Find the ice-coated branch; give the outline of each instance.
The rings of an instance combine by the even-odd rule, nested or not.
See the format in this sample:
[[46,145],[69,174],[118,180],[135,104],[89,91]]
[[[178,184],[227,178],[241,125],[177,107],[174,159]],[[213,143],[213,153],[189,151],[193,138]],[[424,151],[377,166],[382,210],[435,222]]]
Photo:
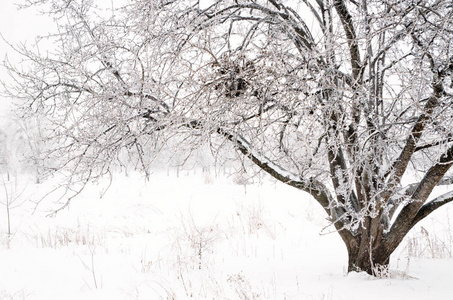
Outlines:
[[357,36],[355,31],[353,19],[344,1],[342,0],[335,0],[334,5],[337,12],[340,17],[341,22],[345,31],[351,59],[350,60],[351,65],[352,69],[353,78],[357,80],[359,76],[360,68],[361,68],[360,64],[361,58],[357,40]]
[[442,195],[437,197],[434,199],[423,205],[417,213],[413,220],[411,225],[413,226],[421,220],[440,207],[444,205],[453,201],[453,190]]
[[418,185],[410,197],[410,201],[406,204],[396,218],[386,237],[387,240],[390,245],[395,247],[399,244],[406,234],[415,224],[437,208],[451,201],[449,197],[441,198],[434,202],[425,203],[434,187],[436,187],[453,164],[453,145],[441,156],[439,162],[435,164],[427,171],[422,180]]
[[408,165],[416,149],[416,144],[420,139],[424,131],[426,125],[430,117],[433,112],[435,107],[439,105],[439,94],[433,94],[428,100],[423,109],[424,113],[421,114],[417,119],[410,133],[406,139],[405,144],[398,157],[386,173],[387,181],[390,185],[387,192],[383,196],[384,199],[388,199],[393,193],[396,187],[400,182],[403,175],[406,171]]

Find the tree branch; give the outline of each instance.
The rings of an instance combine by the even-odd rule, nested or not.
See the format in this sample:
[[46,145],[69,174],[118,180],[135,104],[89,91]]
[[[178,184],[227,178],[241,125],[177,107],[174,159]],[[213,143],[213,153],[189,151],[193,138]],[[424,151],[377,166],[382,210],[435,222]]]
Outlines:
[[432,166],[427,172],[422,180],[419,184],[414,192],[411,196],[411,201],[407,203],[397,217],[394,223],[388,232],[387,239],[391,249],[393,246],[395,249],[410,229],[419,221],[437,208],[442,205],[438,205],[443,202],[439,198],[439,204],[431,203],[430,201],[420,214],[420,211],[426,200],[435,186],[439,184],[447,171],[448,171],[453,164],[453,145],[441,156],[439,162]]
[[358,79],[360,71],[360,54],[355,31],[353,23],[352,17],[349,12],[344,1],[342,0],[335,0],[334,3],[335,8],[339,16],[347,37],[347,41],[351,58],[351,62],[353,78],[356,80]]
[[430,143],[418,146],[415,148],[414,152],[418,152],[418,151],[430,148],[444,144],[448,143],[453,142],[453,136],[452,134],[448,134],[450,135],[445,139],[440,141],[437,141]]
[[[347,245],[353,238],[352,232],[348,230],[343,230],[348,223],[344,208],[336,206],[334,201],[327,188],[324,184],[316,180],[310,179],[304,179],[285,170],[272,162],[265,156],[253,151],[252,145],[250,143],[240,136],[234,135],[221,128],[217,128],[217,133],[231,141],[242,154],[250,159],[254,164],[277,180],[308,193],[317,200],[329,216],[332,222]],[[197,122],[197,126],[203,125]]]
[[[209,21],[210,20],[229,11],[233,10],[242,9],[252,9],[259,11],[272,18],[279,18],[285,21],[286,25],[293,30],[296,34],[296,37],[290,34],[290,38],[297,44],[299,44],[307,49],[312,50],[314,46],[313,38],[308,30],[308,28],[303,20],[299,18],[295,21],[293,18],[288,12],[290,12],[297,18],[298,15],[292,10],[288,9],[281,4],[277,3],[277,1],[272,1],[271,4],[276,7],[279,11],[274,10],[259,4],[255,3],[237,4],[226,7],[216,12],[215,14],[211,15],[205,14]],[[298,25],[300,23],[302,27]],[[284,10],[285,12],[281,11]]]
[[399,156],[394,162],[385,175],[385,177],[388,177],[389,186],[386,192],[382,194],[382,198],[386,200],[392,195],[395,188],[400,182],[402,177],[406,170],[409,162],[416,148],[416,144],[422,136],[424,129],[434,109],[439,103],[437,92],[428,99],[428,100],[424,108],[424,113],[419,116],[410,133],[406,140],[405,145],[401,152]]
[[417,213],[413,220],[411,224],[411,228],[421,220],[440,207],[452,201],[453,201],[453,191],[444,194],[423,205]]

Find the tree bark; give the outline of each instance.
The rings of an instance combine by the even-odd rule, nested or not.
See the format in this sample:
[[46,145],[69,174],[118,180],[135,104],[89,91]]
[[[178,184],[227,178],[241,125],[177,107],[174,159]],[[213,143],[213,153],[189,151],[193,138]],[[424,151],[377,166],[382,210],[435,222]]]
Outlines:
[[387,274],[390,260],[390,255],[387,254],[387,251],[377,251],[378,247],[369,245],[368,247],[358,247],[358,243],[355,243],[355,245],[351,245],[348,247],[348,272],[359,272],[363,271],[373,276],[379,277]]

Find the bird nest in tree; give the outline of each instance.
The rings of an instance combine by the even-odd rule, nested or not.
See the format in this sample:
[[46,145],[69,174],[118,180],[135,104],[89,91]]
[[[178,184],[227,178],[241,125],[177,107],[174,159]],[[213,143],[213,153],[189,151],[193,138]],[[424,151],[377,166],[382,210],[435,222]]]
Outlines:
[[214,89],[221,95],[231,99],[239,97],[251,90],[251,79],[256,76],[256,71],[255,64],[244,56],[242,55],[232,55],[224,53],[218,60],[212,63],[215,71],[215,80],[213,81]]

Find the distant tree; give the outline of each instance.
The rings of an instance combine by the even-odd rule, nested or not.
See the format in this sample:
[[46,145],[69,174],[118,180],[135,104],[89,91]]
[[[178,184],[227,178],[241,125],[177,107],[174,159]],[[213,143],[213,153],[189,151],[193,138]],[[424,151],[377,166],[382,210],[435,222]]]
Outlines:
[[35,178],[35,183],[39,183],[44,171],[43,160],[41,153],[45,146],[42,142],[42,124],[40,124],[39,119],[24,119],[18,118],[13,114],[5,114],[1,120],[0,125],[0,173],[4,174],[7,182],[18,176],[18,174],[31,172]]
[[9,167],[7,151],[7,136],[0,128],[0,173],[5,173],[8,177],[9,175]]
[[206,1],[184,0],[146,0],[126,1],[120,6],[108,9],[95,6],[95,1],[28,0],[29,5],[39,5],[54,17],[59,30],[47,38],[45,51],[18,49],[28,61],[28,68],[9,67],[17,82],[11,93],[23,101],[24,119],[30,114],[44,114],[49,121],[54,148],[45,156],[55,163],[54,169],[70,170],[68,181],[80,180],[85,182],[108,173],[121,153],[128,151],[145,170],[156,149],[173,135],[190,146],[210,140],[214,145],[227,141],[258,167],[280,181],[308,193],[323,207],[346,246],[349,256],[349,271],[362,270],[374,275],[388,267],[390,256],[413,226],[436,209],[453,200],[453,192],[431,199],[430,194],[439,184],[451,184],[450,169],[453,163],[453,3],[449,0],[380,0],[238,0]]

